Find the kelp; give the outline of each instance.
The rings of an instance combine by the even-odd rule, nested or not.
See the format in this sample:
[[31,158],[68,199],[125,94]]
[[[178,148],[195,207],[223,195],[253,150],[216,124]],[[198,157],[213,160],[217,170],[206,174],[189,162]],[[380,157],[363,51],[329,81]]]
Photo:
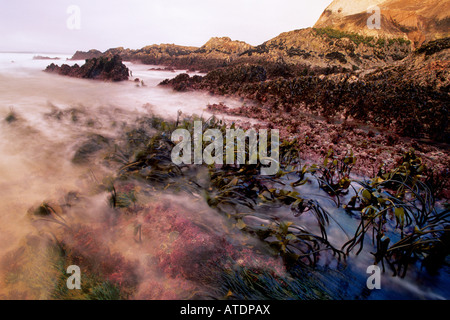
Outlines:
[[339,195],[346,194],[351,184],[350,175],[352,169],[356,162],[356,158],[354,157],[353,152],[349,152],[340,159],[334,155],[334,151],[330,149],[321,166],[313,165],[310,169],[311,173],[316,176],[316,177],[319,182],[319,186],[331,196],[338,200],[337,201],[336,205],[340,207],[340,200]]
[[[298,144],[294,141],[283,141],[280,146],[280,172],[273,176],[260,176],[259,171],[261,164],[240,166],[231,164],[217,165],[174,165],[169,155],[174,144],[170,139],[171,130],[183,128],[193,132],[193,120],[202,120],[203,130],[218,129],[224,134],[227,127],[225,123],[213,117],[205,121],[198,117],[179,119],[173,123],[154,118],[140,120],[148,125],[147,131],[133,131],[133,142],[126,144],[134,150],[119,151],[119,154],[129,154],[131,158],[120,170],[120,179],[131,177],[145,181],[154,188],[203,196],[208,205],[231,219],[235,219],[237,228],[253,235],[268,243],[288,264],[303,263],[315,266],[323,251],[329,251],[340,260],[355,251],[357,255],[363,250],[365,240],[372,234],[372,242],[376,249],[374,262],[383,264],[386,260],[396,275],[406,275],[407,264],[427,258],[440,243],[440,238],[448,229],[449,210],[437,213],[434,196],[426,182],[425,167],[413,151],[406,153],[401,164],[388,172],[381,168],[377,176],[371,180],[353,179],[350,174],[356,160],[351,150],[339,158],[331,150],[320,165],[302,165],[298,155]],[[331,219],[336,220],[314,199],[304,199],[297,191],[289,190],[286,177],[295,179],[289,186],[294,188],[316,178],[320,186],[333,200],[338,208],[342,207],[361,221],[353,236],[341,248],[337,248],[328,240],[327,229]],[[268,223],[255,226],[246,224],[245,217],[257,216],[259,212],[268,211],[284,207],[290,208],[294,217],[309,213],[315,220],[320,233],[316,234],[290,221],[280,221],[270,219]],[[343,200],[351,191],[354,195],[345,204]],[[154,128],[157,133],[151,136],[147,132]],[[246,146],[246,159],[251,154]],[[394,241],[397,231],[401,236]],[[393,232],[392,240],[388,237]]]
[[357,248],[357,255],[363,250],[365,238],[372,234],[371,238],[376,250],[374,254],[376,264],[381,263],[384,269],[384,260],[388,263],[395,275],[405,276],[409,264],[417,260],[423,261],[428,258],[441,244],[441,239],[450,229],[450,209],[437,211],[433,194],[422,175],[426,169],[422,163],[421,159],[416,156],[414,150],[410,150],[404,156],[400,165],[388,171],[381,169],[376,177],[369,181],[357,182],[361,187],[351,199],[345,208],[349,211],[355,211],[359,213],[361,221],[355,233],[354,237],[344,244],[343,248],[348,253]]
[[[150,199],[159,193],[188,194],[193,198],[202,199],[219,214],[225,216],[235,228],[266,243],[272,256],[282,257],[288,272],[283,276],[266,270],[235,265],[220,272],[207,281],[210,285],[219,283],[219,294],[228,299],[334,299],[333,291],[317,281],[317,274],[310,277],[307,273],[321,268],[318,263],[326,251],[340,262],[350,255],[374,248],[374,263],[389,266],[396,276],[405,276],[409,265],[420,260],[427,269],[436,270],[448,254],[448,242],[450,209],[438,210],[425,166],[413,150],[405,154],[401,162],[392,168],[381,168],[373,179],[355,178],[351,172],[356,159],[350,150],[341,157],[330,151],[321,164],[305,165],[299,158],[298,141],[282,141],[280,145],[280,171],[274,176],[260,176],[261,164],[247,165],[204,165],[174,164],[170,156],[175,143],[171,141],[171,133],[178,128],[186,129],[193,134],[193,120],[202,120],[203,130],[218,129],[224,134],[228,124],[213,117],[205,120],[195,116],[182,118],[180,113],[177,121],[166,121],[157,117],[144,117],[137,120],[134,127],[126,129],[122,140],[118,139],[115,145],[109,144],[110,151],[105,160],[119,165],[116,177],[106,177],[99,185],[96,192],[110,192],[109,200],[116,213],[139,214],[143,199]],[[46,201],[29,211],[29,216],[37,223],[57,224],[65,230],[63,239],[50,232],[48,239],[52,249],[50,274],[60,274],[54,282],[44,284],[54,299],[120,299],[130,297],[136,288],[137,282],[134,267],[119,256],[113,255],[107,249],[95,242],[89,229],[70,223],[64,213],[79,195],[69,193],[60,205]],[[336,207],[343,209],[359,222],[354,233],[340,249],[329,237],[328,230],[331,221],[337,222],[334,216],[324,208],[317,199],[304,197],[297,188],[313,181],[334,201]],[[66,288],[67,273],[62,268],[70,264],[81,264],[84,276],[84,289],[76,294]],[[136,243],[143,243],[143,225],[136,222],[131,230]],[[312,229],[296,224],[295,219],[305,215],[313,218],[316,228]],[[289,209],[293,219],[279,219],[273,211]],[[115,282],[117,268],[124,270],[125,282]],[[246,159],[251,152],[246,145]],[[13,272],[7,275],[14,282]],[[260,222],[252,224],[252,219]],[[201,293],[202,298],[208,293]]]
[[[118,181],[132,178],[149,185],[156,190],[169,190],[173,192],[185,192],[192,195],[202,195],[208,205],[232,219],[236,219],[237,226],[242,230],[255,235],[272,245],[281,256],[290,261],[302,261],[309,264],[316,264],[320,252],[328,249],[340,259],[343,255],[342,251],[334,247],[327,239],[326,228],[329,222],[328,213],[320,207],[319,203],[310,199],[304,199],[297,193],[284,191],[282,177],[294,172],[293,168],[294,160],[299,161],[294,142],[285,142],[281,143],[281,171],[275,176],[260,176],[261,163],[244,165],[227,164],[219,165],[175,165],[171,159],[171,151],[175,144],[170,139],[171,132],[178,128],[187,129],[193,135],[193,120],[202,120],[203,132],[209,129],[218,129],[225,135],[227,127],[224,122],[213,117],[206,120],[193,116],[173,123],[157,118],[140,119],[141,127],[126,133],[127,141],[121,150],[117,145],[115,153],[109,159],[120,159],[129,158],[119,171]],[[292,207],[296,216],[308,213],[314,216],[321,232],[317,235],[288,221],[275,221],[271,224],[257,227],[245,225],[242,221],[241,217],[254,215],[259,208],[278,208],[282,206]],[[112,189],[111,198],[116,207],[118,196]],[[250,149],[246,143],[245,156],[249,160]],[[235,158],[237,156],[237,145],[239,141],[234,141]],[[273,184],[279,184],[283,187],[273,188]],[[305,206],[300,211],[300,202]],[[157,131],[151,136],[152,129]],[[273,236],[279,240],[272,241]],[[230,128],[236,129],[233,123]]]

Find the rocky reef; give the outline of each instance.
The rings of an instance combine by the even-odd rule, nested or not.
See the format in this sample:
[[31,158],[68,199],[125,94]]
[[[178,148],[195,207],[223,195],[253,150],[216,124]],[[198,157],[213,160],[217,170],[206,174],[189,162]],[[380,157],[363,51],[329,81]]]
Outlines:
[[448,106],[449,94],[448,58],[450,54],[448,47],[448,38],[423,45],[403,61],[391,65],[387,67],[361,72],[352,71],[336,73],[317,72],[306,68],[301,75],[286,64],[283,75],[278,76],[271,70],[261,65],[245,64],[220,68],[210,72],[205,76],[192,76],[182,74],[170,80],[163,81],[160,85],[170,85],[177,91],[194,90],[205,90],[218,95],[231,95],[257,102],[264,109],[274,112],[282,111],[289,113],[294,110],[336,121],[357,121],[365,125],[389,130],[403,136],[449,143],[450,139]]
[[424,44],[403,60],[393,65],[378,69],[373,72],[368,74],[368,79],[385,79],[390,82],[395,82],[399,79],[403,79],[403,81],[407,81],[414,85],[431,88],[438,91],[446,93],[450,92],[450,73],[449,69],[450,63],[450,38],[445,38],[428,42]]
[[278,62],[282,62],[293,65],[302,64],[312,67],[327,68],[345,68],[350,70],[355,69],[379,67],[405,58],[411,51],[411,46],[409,41],[401,39],[389,39],[362,36],[356,33],[344,32],[329,28],[309,28],[282,33],[276,37],[254,48],[243,54],[243,56],[251,57],[255,61],[263,59]]
[[60,58],[58,57],[51,57],[38,55],[34,55],[36,56],[33,56],[33,60],[60,60]]
[[[447,1],[437,4],[435,0],[421,2],[406,0],[365,0],[358,3],[342,0],[336,0],[327,9],[314,27],[286,32],[257,46],[225,37],[212,38],[201,47],[180,46],[172,44],[151,45],[138,50],[115,48],[104,51],[105,56],[119,55],[123,60],[163,66],[169,69],[183,69],[201,71],[205,76],[182,74],[164,81],[160,85],[171,86],[175,91],[202,90],[215,95],[233,96],[251,103],[235,110],[213,106],[210,111],[226,113],[268,121],[272,125],[294,134],[299,127],[299,119],[305,116],[311,119],[311,127],[349,124],[372,134],[386,131],[391,135],[385,136],[388,144],[398,145],[402,139],[412,139],[408,147],[425,149],[428,142],[446,149],[450,140],[448,104],[449,98],[449,39],[441,29],[447,24],[446,11]],[[368,5],[378,4],[382,10],[383,29],[365,33]],[[361,27],[354,28],[349,24],[337,24],[344,19],[357,20]],[[343,134],[329,134],[332,140],[343,140]],[[404,16],[411,18],[399,22],[394,19]]]
[[100,51],[95,49],[92,49],[86,52],[82,51],[76,51],[76,53],[68,60],[84,60],[89,59],[102,57],[101,56],[104,54]]
[[[183,46],[172,44],[151,45],[136,50],[120,47],[107,50],[103,55],[119,55],[124,61],[134,61],[146,64],[170,66],[174,68],[200,71],[205,73],[219,68],[247,63],[262,65],[267,68],[276,68],[280,65],[287,65],[291,70],[297,68],[301,73],[305,68],[323,73],[337,73],[390,66],[396,62],[404,59],[423,44],[449,36],[449,1],[430,0],[426,1],[402,0],[362,0],[357,2],[346,0],[334,0],[313,27],[285,32],[257,46],[225,37],[213,37],[201,47]],[[375,4],[381,8],[381,29],[369,29],[366,22],[371,15],[366,10]],[[102,55],[97,49],[86,52],[77,51],[71,59],[84,59],[98,57]]]
[[128,80],[129,76],[129,69],[123,64],[120,56],[117,55],[110,57],[105,56],[97,58],[87,59],[84,65],[80,66],[77,64],[70,66],[66,64],[59,66],[52,63],[45,70],[45,72],[55,73],[62,75],[73,77],[109,81],[121,81]]
[[[119,55],[124,61],[134,61],[145,64],[170,66],[174,68],[200,71],[205,73],[218,68],[246,63],[263,65],[268,68],[275,69],[287,64],[290,69],[303,72],[304,68],[315,69],[319,72],[328,72],[325,70],[334,70],[333,72],[384,66],[403,59],[411,53],[412,49],[410,41],[400,38],[388,39],[362,36],[355,33],[344,32],[328,28],[320,29],[307,28],[300,30],[286,32],[257,46],[253,46],[241,41],[234,41],[227,37],[213,37],[201,47],[180,46],[172,44],[151,45],[135,50],[120,47],[107,50],[102,54],[108,56]],[[84,57],[86,53],[77,52],[72,59]],[[91,49],[92,54],[101,55],[101,53]]]

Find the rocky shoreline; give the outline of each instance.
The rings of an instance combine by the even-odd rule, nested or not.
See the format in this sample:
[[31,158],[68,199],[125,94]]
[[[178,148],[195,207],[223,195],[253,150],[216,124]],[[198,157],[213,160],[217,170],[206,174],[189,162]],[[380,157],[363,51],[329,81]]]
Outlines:
[[[127,79],[128,69],[122,64],[121,59],[132,60],[139,56],[140,61],[164,66],[156,70],[173,71],[175,65],[187,69],[195,65],[200,70],[210,70],[205,76],[182,74],[164,81],[159,85],[172,87],[176,91],[200,90],[212,94],[232,97],[250,102],[237,109],[231,109],[222,104],[207,106],[210,112],[257,119],[265,123],[268,128],[279,128],[284,139],[295,140],[301,158],[314,162],[323,158],[331,148],[338,156],[352,150],[358,159],[354,172],[363,176],[372,175],[382,167],[394,167],[405,152],[414,148],[429,169],[429,179],[440,180],[437,194],[446,199],[450,198],[449,170],[450,166],[449,143],[450,139],[448,106],[450,82],[448,63],[450,54],[449,38],[428,42],[411,52],[401,61],[387,63],[382,67],[359,70],[347,70],[341,65],[327,66],[294,64],[283,61],[273,61],[267,57],[256,59],[254,49],[241,42],[234,42],[227,38],[214,38],[195,54],[201,59],[186,60],[191,49],[168,45],[161,51],[160,60],[148,59],[151,54],[112,49],[99,58],[88,59],[83,67],[56,66],[50,65],[46,71],[79,77],[118,81]],[[251,60],[233,60],[224,65],[217,58],[234,54],[253,56]],[[341,39],[337,41],[360,42],[359,46],[370,46],[364,37],[351,39]],[[105,73],[105,60],[113,64],[112,73]],[[328,38],[338,36],[328,30],[319,36]],[[166,64],[165,53],[169,52],[173,60]],[[98,51],[90,50],[88,56],[99,55]],[[145,52],[156,50],[157,46],[149,46]],[[77,58],[82,57],[83,53],[77,52]]]
[[[314,161],[324,157],[331,148],[338,154],[352,150],[359,160],[355,170],[362,175],[370,175],[382,166],[396,165],[403,153],[413,147],[432,171],[430,179],[443,179],[440,194],[449,199],[449,181],[450,156],[449,152],[450,132],[448,107],[450,83],[449,63],[450,52],[449,37],[427,42],[415,49],[411,42],[402,38],[379,38],[328,28],[303,29],[284,33],[258,46],[252,46],[240,41],[234,41],[227,37],[213,38],[200,48],[165,44],[148,46],[138,50],[115,48],[104,51],[77,52],[72,59],[101,56],[93,59],[109,59],[113,57],[129,61],[162,66],[159,70],[172,71],[176,69],[198,70],[204,72],[206,76],[182,74],[160,83],[177,91],[204,91],[214,95],[227,96],[251,102],[236,109],[230,109],[224,105],[214,105],[207,107],[212,112],[258,119],[268,124],[267,126],[280,129],[284,138],[296,141],[302,158]],[[58,70],[61,75],[72,71]]]
[[280,65],[276,71],[264,65],[248,64],[219,68],[210,72],[205,77],[182,74],[173,79],[163,81],[160,85],[170,85],[177,91],[194,90],[203,90],[220,95],[231,95],[256,101],[271,111],[283,110],[289,113],[292,108],[300,108],[305,112],[318,116],[333,119],[355,120],[375,127],[388,128],[401,135],[420,139],[425,138],[436,141],[448,143],[450,139],[448,106],[450,82],[449,70],[447,66],[450,49],[446,39],[433,43],[437,51],[427,56],[420,48],[400,64],[384,68],[380,68],[364,73],[349,72],[343,73],[315,73],[305,69],[303,74],[299,75],[288,65]]
[[59,66],[52,63],[43,71],[51,73],[78,78],[82,78],[109,81],[121,81],[128,80],[130,73],[128,68],[122,63],[122,59],[118,55],[111,57],[103,57],[87,59],[84,65],[80,66],[77,64],[70,66],[66,64]]
[[450,199],[450,169],[448,100],[449,76],[448,62],[449,53],[448,38],[428,43],[411,54],[407,59],[390,67],[380,68],[367,73],[309,74],[294,76],[295,72],[287,66],[279,69],[285,75],[276,77],[274,71],[261,65],[247,64],[216,69],[204,76],[181,74],[174,78],[163,81],[160,85],[172,87],[176,91],[200,90],[219,95],[240,99],[244,102],[242,107],[232,109],[223,104],[210,105],[207,110],[218,115],[225,114],[262,120],[266,127],[279,129],[284,139],[295,141],[301,158],[314,162],[320,161],[331,150],[342,156],[351,149],[358,160],[354,172],[363,176],[373,175],[383,167],[392,167],[398,165],[402,154],[414,148],[429,170],[427,177],[439,185],[437,194],[444,199]]
[[450,199],[450,151],[447,144],[433,144],[428,141],[423,141],[402,137],[389,131],[366,127],[357,122],[344,121],[332,122],[305,114],[301,110],[295,109],[288,113],[282,111],[274,112],[252,106],[245,106],[233,109],[223,104],[208,105],[208,110],[220,118],[220,114],[224,114],[242,117],[255,118],[262,121],[261,128],[280,129],[281,140],[294,141],[300,158],[309,163],[319,163],[331,149],[338,157],[344,157],[348,152],[352,152],[357,160],[353,170],[355,174],[365,177],[374,175],[381,169],[386,169],[398,166],[403,154],[413,148],[421,158],[428,169],[429,178],[435,183],[441,181],[436,194],[439,198]]

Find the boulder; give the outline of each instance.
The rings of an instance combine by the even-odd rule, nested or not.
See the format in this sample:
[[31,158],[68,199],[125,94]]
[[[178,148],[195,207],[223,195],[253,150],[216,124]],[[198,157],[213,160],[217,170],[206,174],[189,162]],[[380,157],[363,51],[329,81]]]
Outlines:
[[72,77],[100,80],[111,81],[119,81],[128,80],[129,74],[129,69],[122,63],[122,59],[117,55],[110,57],[103,56],[98,58],[87,59],[84,65],[80,66],[77,64],[70,66],[66,64],[59,66],[53,63],[48,66],[44,71]]

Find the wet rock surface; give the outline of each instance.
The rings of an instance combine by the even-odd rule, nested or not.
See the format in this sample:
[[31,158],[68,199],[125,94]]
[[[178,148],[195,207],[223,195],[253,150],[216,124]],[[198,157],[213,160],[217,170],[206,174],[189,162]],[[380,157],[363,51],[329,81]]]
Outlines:
[[84,65],[80,66],[77,64],[70,66],[66,64],[59,66],[52,63],[44,71],[72,77],[100,80],[113,81],[121,81],[128,80],[129,74],[129,69],[122,63],[122,59],[118,55],[110,57],[105,56],[98,58],[87,59]]
[[424,60],[424,54],[415,55],[403,63],[392,67],[376,70],[365,75],[354,72],[316,75],[306,69],[306,75],[287,77],[275,77],[269,69],[254,65],[245,65],[221,68],[210,72],[205,76],[192,76],[182,74],[170,80],[163,81],[160,85],[171,85],[176,91],[197,90],[205,90],[216,95],[231,95],[255,101],[261,104],[261,111],[268,110],[272,113],[282,111],[290,113],[292,109],[299,109],[303,112],[333,120],[358,121],[367,125],[382,128],[389,128],[394,133],[404,136],[448,143],[450,135],[448,127],[449,116],[448,111],[448,62],[444,61],[448,54],[448,49]]

